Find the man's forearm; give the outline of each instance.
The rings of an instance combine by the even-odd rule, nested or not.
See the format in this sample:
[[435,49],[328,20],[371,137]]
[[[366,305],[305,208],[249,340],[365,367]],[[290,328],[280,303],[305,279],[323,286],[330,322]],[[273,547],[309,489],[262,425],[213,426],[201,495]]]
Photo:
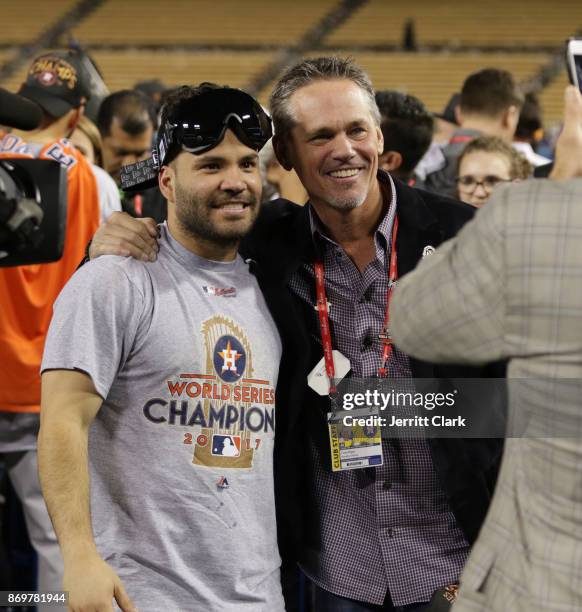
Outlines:
[[90,491],[88,461],[88,433],[90,425],[101,406],[102,400],[95,390],[91,380],[86,374],[76,371],[55,370],[43,373],[42,381],[41,425],[38,442],[39,468],[40,479],[44,497],[66,562],[68,557],[81,553],[95,552],[90,513]]
[[98,554],[92,532],[90,506],[90,487],[88,461],[88,434],[91,423],[97,414],[103,399],[97,394],[91,378],[85,373],[75,370],[50,370],[42,374],[41,425],[38,444],[40,478],[44,496],[62,551],[65,568],[63,587],[69,594],[69,608],[78,612],[92,612],[98,610],[112,610],[111,603],[114,598],[123,612],[134,612],[135,608],[130,600],[120,579],[114,571]]
[[91,526],[87,442],[87,432],[81,433],[76,425],[66,423],[44,424],[39,435],[38,446],[40,479],[45,500],[65,559],[83,552],[94,552],[95,548]]

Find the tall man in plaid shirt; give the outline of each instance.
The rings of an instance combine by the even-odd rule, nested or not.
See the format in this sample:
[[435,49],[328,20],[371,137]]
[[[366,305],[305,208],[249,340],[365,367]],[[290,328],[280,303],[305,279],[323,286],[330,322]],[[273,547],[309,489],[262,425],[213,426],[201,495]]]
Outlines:
[[[241,250],[259,263],[265,292],[278,292],[294,331],[294,343],[285,345],[277,393],[276,479],[280,546],[283,556],[295,554],[303,569],[316,585],[316,611],[423,610],[436,590],[456,582],[486,513],[493,489],[502,445],[496,441],[436,440],[382,441],[383,465],[377,468],[331,472],[326,417],[330,398],[317,395],[306,384],[307,375],[323,356],[315,293],[314,263],[319,256],[323,261],[333,347],[350,360],[352,377],[376,376],[382,353],[381,334],[384,318],[394,222],[398,217],[397,251],[399,277],[411,270],[423,254],[453,235],[473,215],[471,208],[460,203],[408,187],[377,168],[383,145],[379,115],[369,77],[349,60],[331,57],[303,61],[283,74],[272,95],[271,106],[276,134],[274,145],[279,161],[288,169],[294,168],[311,197],[304,209],[282,199],[266,206]],[[155,251],[149,228],[141,222],[118,215],[93,239],[92,257],[124,248],[136,256]],[[469,368],[441,367],[412,359],[395,349],[387,366],[390,377],[480,376],[481,372]]]

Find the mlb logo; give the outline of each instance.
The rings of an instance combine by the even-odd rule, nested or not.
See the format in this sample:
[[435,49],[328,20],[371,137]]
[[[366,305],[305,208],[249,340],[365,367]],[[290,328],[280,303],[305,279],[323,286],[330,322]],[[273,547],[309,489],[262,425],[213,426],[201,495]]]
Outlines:
[[241,437],[233,435],[224,435],[214,434],[212,438],[212,448],[211,453],[213,456],[236,457],[240,456],[241,444]]

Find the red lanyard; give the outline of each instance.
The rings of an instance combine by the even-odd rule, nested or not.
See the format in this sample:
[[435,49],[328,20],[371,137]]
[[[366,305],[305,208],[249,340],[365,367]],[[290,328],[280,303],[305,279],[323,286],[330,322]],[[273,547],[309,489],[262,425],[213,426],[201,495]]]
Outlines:
[[465,143],[470,141],[474,139],[474,136],[470,136],[458,135],[460,136],[455,136],[450,139],[449,144],[454,144]]
[[[335,371],[331,333],[329,323],[329,313],[324,281],[324,262],[320,259],[314,263],[317,302],[316,307],[318,314],[325,361],[326,372],[330,382],[329,395],[334,396],[337,392],[335,381]],[[389,280],[386,298],[386,308],[384,322],[379,338],[382,342],[382,356],[378,373],[378,377],[385,377],[388,371],[387,366],[392,350],[392,342],[389,330],[389,312],[392,293],[398,276],[397,271],[397,259],[396,240],[398,228],[398,218],[395,217],[392,230],[391,249],[389,272]]]

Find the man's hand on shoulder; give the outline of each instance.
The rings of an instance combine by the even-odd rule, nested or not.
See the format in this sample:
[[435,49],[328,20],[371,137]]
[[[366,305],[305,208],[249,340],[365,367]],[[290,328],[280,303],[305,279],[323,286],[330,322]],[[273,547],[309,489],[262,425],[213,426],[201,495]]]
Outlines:
[[65,560],[65,567],[63,587],[69,594],[68,612],[113,612],[112,600],[114,598],[122,612],[138,612],[136,608],[128,596],[120,579],[110,566],[95,552],[88,552]]
[[124,212],[113,212],[99,228],[93,237],[89,251],[90,259],[94,259],[102,255],[116,255],[135,258],[144,261],[155,261],[159,247],[157,243],[158,229],[154,219],[148,218],[137,219]]

